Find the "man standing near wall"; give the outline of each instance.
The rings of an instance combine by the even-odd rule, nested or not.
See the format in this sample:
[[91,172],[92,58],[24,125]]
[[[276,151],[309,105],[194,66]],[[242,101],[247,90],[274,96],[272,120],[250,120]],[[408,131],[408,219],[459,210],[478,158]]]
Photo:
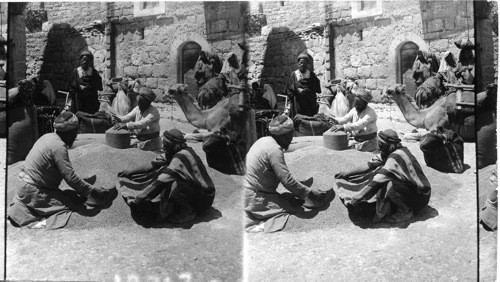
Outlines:
[[292,117],[298,114],[309,116],[313,116],[318,113],[319,106],[316,101],[317,97],[316,93],[321,93],[321,89],[320,82],[314,72],[308,69],[308,66],[310,57],[305,50],[297,57],[299,68],[291,74],[285,92],[291,99],[293,103],[291,115]]

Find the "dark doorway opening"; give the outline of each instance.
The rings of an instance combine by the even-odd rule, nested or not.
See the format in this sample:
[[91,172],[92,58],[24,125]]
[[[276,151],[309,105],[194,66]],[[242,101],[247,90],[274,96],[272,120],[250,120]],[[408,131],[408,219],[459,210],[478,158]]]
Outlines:
[[186,73],[194,68],[198,59],[199,55],[201,51],[201,46],[195,42],[188,42],[182,47],[181,58],[181,82],[184,83],[184,77]]
[[413,78],[413,65],[415,61],[419,47],[418,45],[413,42],[406,42],[400,47],[399,54],[399,70],[397,80],[397,82],[406,85],[406,93],[413,95],[416,91],[416,85]]

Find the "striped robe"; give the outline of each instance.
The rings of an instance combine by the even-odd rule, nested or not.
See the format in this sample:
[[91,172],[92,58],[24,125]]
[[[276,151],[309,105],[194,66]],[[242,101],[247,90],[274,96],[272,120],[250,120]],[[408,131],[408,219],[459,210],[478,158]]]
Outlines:
[[[215,186],[199,156],[194,151],[192,148],[187,147],[178,152],[170,159],[164,154],[159,155],[151,162],[155,170],[143,174],[135,175],[131,179],[125,178],[120,178],[117,188],[121,193],[128,205],[134,202],[135,198],[139,195],[146,197],[152,191],[148,189],[150,184],[156,181],[162,182],[162,186],[170,187],[172,183],[176,182],[178,188],[186,190],[185,195],[193,199],[187,199],[196,211],[201,211],[211,206],[215,195]],[[160,195],[151,200],[160,203],[160,216],[167,213],[161,209],[167,209],[168,203],[172,201],[169,197],[174,193],[163,191]]]
[[406,147],[401,147],[390,154],[384,162],[378,155],[368,163],[372,170],[364,175],[358,175],[352,176],[347,179],[336,179],[339,190],[339,198],[346,204],[350,203],[353,195],[359,193],[366,195],[377,194],[368,200],[368,202],[377,202],[377,213],[375,216],[375,221],[381,220],[391,212],[390,202],[395,193],[402,198],[407,205],[414,210],[419,210],[427,205],[431,194],[431,186],[420,165],[416,159]]

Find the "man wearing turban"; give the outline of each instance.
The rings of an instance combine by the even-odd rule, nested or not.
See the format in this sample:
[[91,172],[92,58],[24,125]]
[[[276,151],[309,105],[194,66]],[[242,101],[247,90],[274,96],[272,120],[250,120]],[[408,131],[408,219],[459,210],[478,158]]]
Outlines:
[[155,218],[156,222],[166,221],[173,223],[183,223],[192,221],[199,214],[207,209],[212,205],[215,194],[215,186],[202,161],[192,148],[188,147],[182,133],[177,128],[164,132],[162,137],[164,154],[159,155],[150,163],[129,171],[122,171],[117,175],[121,178],[119,182],[119,188],[127,203],[131,206],[132,212],[146,213],[150,217]]
[[299,67],[296,71],[292,72],[288,81],[286,89],[286,94],[292,98],[293,106],[291,109],[291,116],[293,117],[298,114],[308,116],[313,116],[318,113],[319,106],[317,102],[317,93],[321,93],[321,89],[320,82],[314,72],[307,68],[310,63],[310,57],[305,50],[304,52],[299,55],[297,59]]
[[114,125],[114,129],[126,129],[133,132],[136,138],[132,140],[132,145],[142,150],[149,151],[158,151],[161,149],[160,126],[159,122],[160,120],[160,115],[158,109],[151,104],[155,101],[156,97],[154,92],[148,88],[142,86],[139,90],[137,105],[131,112],[124,116],[113,115],[113,118],[120,123]]
[[339,188],[339,196],[346,206],[358,206],[364,202],[375,202],[376,210],[373,222],[385,221],[391,223],[397,223],[406,221],[412,218],[414,213],[427,206],[431,193],[431,186],[420,165],[416,159],[407,148],[402,146],[401,141],[395,131],[389,129],[378,133],[378,141],[381,152],[364,166],[348,171],[337,173],[335,177]]
[[96,113],[99,109],[100,104],[98,100],[98,91],[103,91],[102,79],[98,72],[94,67],[93,62],[94,57],[90,51],[83,51],[80,55],[80,66],[74,70],[69,80],[67,87],[70,93],[70,99],[66,106],[66,110],[71,110],[72,112],[76,112],[80,111],[92,114]]
[[298,181],[291,174],[284,159],[284,153],[288,148],[293,138],[294,129],[292,120],[285,115],[281,115],[273,119],[269,124],[269,131],[272,135],[258,139],[252,146],[246,156],[246,172],[243,185],[245,189],[244,193],[245,227],[247,231],[254,231],[275,232],[283,229],[293,209],[288,201],[280,194],[276,190],[280,183],[297,198],[312,201],[314,207],[319,207],[325,202],[326,192],[311,188]]
[[355,96],[354,107],[343,117],[333,119],[336,124],[332,128],[333,131],[347,131],[350,139],[349,146],[361,151],[372,151],[377,150],[377,133],[378,129],[376,123],[377,119],[377,115],[373,108],[369,107],[368,104],[372,99],[372,95],[366,90],[358,89],[353,92]]
[[70,203],[74,202],[66,194],[58,188],[63,179],[89,206],[96,206],[103,205],[107,202],[110,191],[101,188],[95,187],[76,174],[69,159],[68,150],[76,139],[78,131],[78,118],[72,113],[67,111],[56,117],[54,123],[55,133],[48,133],[39,138],[27,156],[19,175],[24,183],[18,190],[8,210],[8,218],[18,226],[31,226],[46,219],[46,228],[53,229],[64,227],[69,219],[71,212]]

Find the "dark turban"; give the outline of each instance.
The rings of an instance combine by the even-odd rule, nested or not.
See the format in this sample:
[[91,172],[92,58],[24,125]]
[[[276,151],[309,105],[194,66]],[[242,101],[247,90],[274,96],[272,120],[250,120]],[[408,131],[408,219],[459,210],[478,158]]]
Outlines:
[[91,58],[92,59],[93,59],[93,55],[90,51],[84,50],[86,51],[82,51],[80,54],[80,60],[83,56],[87,56]]
[[304,51],[298,55],[297,60],[297,61],[301,61],[299,60],[304,59],[309,63],[310,56],[309,55],[307,52],[308,51]]
[[156,98],[156,94],[150,89],[145,87],[141,87],[139,91],[139,95],[142,96],[150,101],[150,102],[154,102]]
[[396,145],[401,142],[401,139],[400,139],[395,131],[391,129],[387,129],[378,133],[379,140],[386,144],[391,145]]
[[163,137],[169,142],[173,143],[174,144],[181,144],[186,143],[186,138],[185,140],[184,135],[180,130],[176,129],[173,129],[166,131],[163,133]]

